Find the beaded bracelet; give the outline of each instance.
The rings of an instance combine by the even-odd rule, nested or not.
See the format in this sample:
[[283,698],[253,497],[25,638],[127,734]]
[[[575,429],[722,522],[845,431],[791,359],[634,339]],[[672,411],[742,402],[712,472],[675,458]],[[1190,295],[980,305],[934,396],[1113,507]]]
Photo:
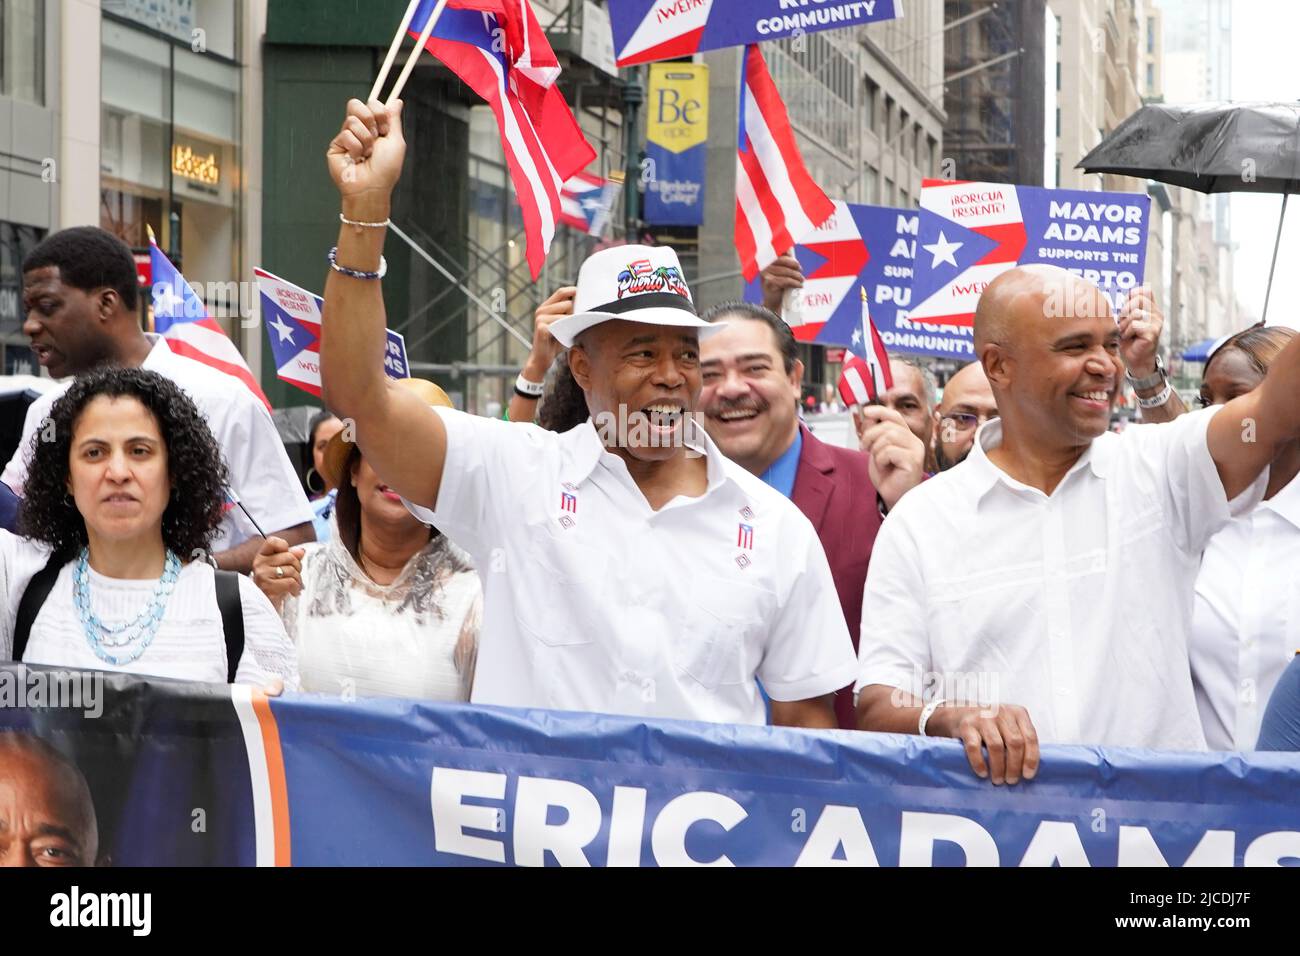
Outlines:
[[341,211],[339,215],[340,222],[346,225],[362,228],[385,228],[391,225],[391,219],[386,219],[381,222],[371,222],[357,221],[346,218]]
[[368,280],[382,279],[385,275],[387,270],[387,262],[381,254],[380,269],[376,272],[354,270],[337,264],[337,247],[333,247],[329,252],[327,257],[332,270],[353,278]]

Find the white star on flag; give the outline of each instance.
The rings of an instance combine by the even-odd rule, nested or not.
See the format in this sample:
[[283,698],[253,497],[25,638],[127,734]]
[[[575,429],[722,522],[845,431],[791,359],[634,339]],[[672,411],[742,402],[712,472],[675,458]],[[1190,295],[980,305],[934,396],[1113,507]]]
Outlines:
[[273,322],[269,325],[275,329],[280,337],[279,341],[282,343],[285,341],[294,342],[292,328],[283,322],[283,321],[278,315]]
[[851,345],[855,348],[861,345],[862,339],[862,332],[860,327],[854,329],[851,338]]
[[162,292],[154,297],[154,308],[156,314],[171,317],[179,317],[178,307],[183,307],[184,299],[177,294],[173,286],[169,283],[162,283]]
[[946,262],[956,267],[957,263],[954,256],[955,251],[961,248],[964,243],[960,242],[949,242],[941,229],[937,243],[922,245],[925,250],[932,253],[933,259],[931,268],[935,268],[942,262]]

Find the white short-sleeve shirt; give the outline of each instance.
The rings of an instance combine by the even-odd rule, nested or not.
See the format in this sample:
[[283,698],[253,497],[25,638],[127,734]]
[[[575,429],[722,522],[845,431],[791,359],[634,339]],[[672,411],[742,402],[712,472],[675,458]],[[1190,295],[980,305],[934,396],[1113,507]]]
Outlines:
[[[312,521],[314,515],[268,411],[242,381],[172,351],[163,337],[150,334],[153,347],[141,367],[170,379],[190,396],[206,420],[226,460],[235,494],[257,523],[269,533]],[[14,493],[21,495],[28,471],[32,440],[55,402],[71,385],[71,379],[41,396],[27,410],[21,443],[0,478]],[[216,553],[237,546],[258,533],[238,507],[227,511],[212,546]]]
[[1208,746],[1215,750],[1254,750],[1268,701],[1276,684],[1300,646],[1300,478],[1296,478],[1249,514],[1234,519],[1213,537],[1205,551],[1196,583],[1192,628],[1191,663],[1197,702]]
[[721,455],[700,428],[692,439],[707,456],[707,491],[698,498],[679,496],[654,512],[619,457],[605,450],[590,421],[561,435],[525,424],[476,417],[438,408],[448,432],[448,450],[435,512],[407,503],[413,514],[443,531],[472,555],[483,581],[484,609],[472,702],[751,724],[765,723],[765,709],[754,678],[779,702],[826,695],[851,683],[855,670],[853,651],[825,556],[811,524],[787,499]]
[[1192,686],[1188,652],[1193,585],[1201,553],[1215,531],[1259,502],[1268,474],[1230,504],[1207,446],[1206,429],[1217,409],[1206,409],[1165,424],[1142,425],[1097,437],[1050,496],[1013,479],[990,461],[986,453],[1001,442],[1001,421],[982,425],[968,460],[913,489],[888,516],[876,541],[865,587],[857,690],[872,683],[897,687],[918,696],[1021,705],[1027,708],[1041,741],[1171,749],[1205,749]]

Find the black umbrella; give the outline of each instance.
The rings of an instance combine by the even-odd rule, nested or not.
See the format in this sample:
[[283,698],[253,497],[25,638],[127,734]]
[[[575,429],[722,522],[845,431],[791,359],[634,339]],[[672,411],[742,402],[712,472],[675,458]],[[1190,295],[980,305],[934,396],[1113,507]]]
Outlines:
[[1088,173],[1107,173],[1151,179],[1206,193],[1239,192],[1282,193],[1282,207],[1264,307],[1266,315],[1288,196],[1300,192],[1300,102],[1296,103],[1216,103],[1188,106],[1146,105],[1125,120],[1076,165]]

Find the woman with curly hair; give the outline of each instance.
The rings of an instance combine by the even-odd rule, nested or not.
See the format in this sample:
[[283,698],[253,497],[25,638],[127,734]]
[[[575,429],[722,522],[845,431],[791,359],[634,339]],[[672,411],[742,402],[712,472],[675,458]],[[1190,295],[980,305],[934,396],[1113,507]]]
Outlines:
[[[322,457],[322,475],[338,489],[329,541],[290,549],[281,538],[268,538],[254,561],[254,579],[281,612],[287,631],[296,644],[304,691],[456,701],[468,700],[473,677],[479,627],[481,586],[467,556],[436,530],[414,518],[394,491],[377,478],[345,429],[330,439]],[[402,382],[430,404],[451,405],[445,393],[431,382],[408,378]]]
[[[81,376],[56,403],[33,441],[33,457],[18,521],[23,538],[0,531],[0,597],[7,601],[0,617],[0,660],[17,657],[28,663],[123,672],[195,681],[225,682],[231,669],[214,568],[204,560],[222,519],[228,474],[213,435],[191,399],[169,379],[139,368],[106,368]],[[297,687],[297,659],[272,606],[250,580],[234,576],[244,629],[236,676],[238,682]],[[43,601],[23,600],[34,579],[50,583]]]

